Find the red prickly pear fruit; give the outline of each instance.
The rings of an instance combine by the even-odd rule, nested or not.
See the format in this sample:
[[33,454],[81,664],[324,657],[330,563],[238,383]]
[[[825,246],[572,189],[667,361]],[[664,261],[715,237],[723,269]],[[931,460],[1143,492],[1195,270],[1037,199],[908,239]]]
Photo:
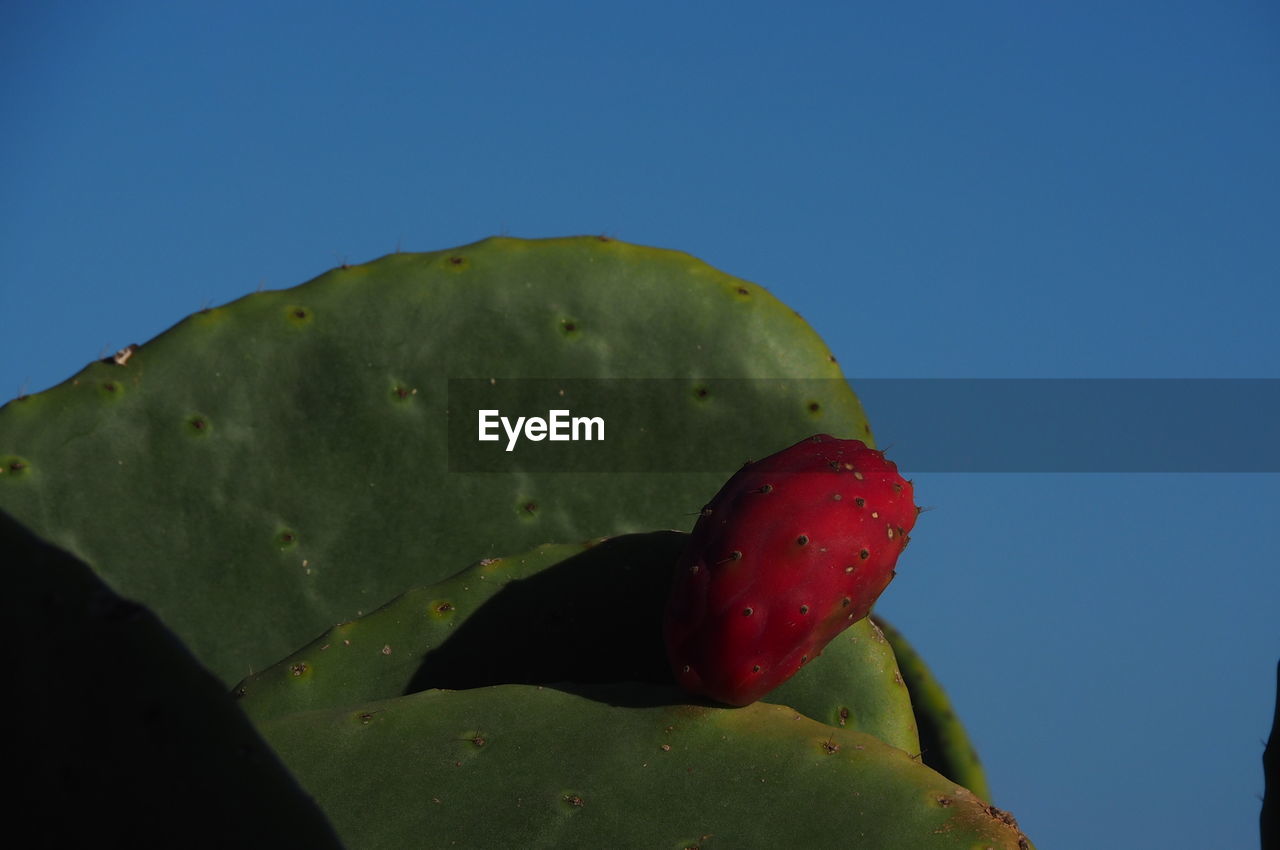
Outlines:
[[749,705],[788,679],[849,625],[866,616],[890,580],[917,516],[911,483],[900,476],[894,463],[861,442],[820,433],[767,458],[749,463],[732,476],[703,510],[678,561],[664,619],[664,641],[675,678],[686,690],[732,705]]

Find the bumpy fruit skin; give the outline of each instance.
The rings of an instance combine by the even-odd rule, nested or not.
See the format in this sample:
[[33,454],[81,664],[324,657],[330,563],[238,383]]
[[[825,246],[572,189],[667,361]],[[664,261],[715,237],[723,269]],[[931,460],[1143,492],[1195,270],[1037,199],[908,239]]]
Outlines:
[[866,616],[895,573],[894,567],[918,515],[911,485],[881,453],[859,441],[818,434],[738,471],[705,507],[678,562],[664,620],[664,639],[675,678],[685,689],[731,705],[749,705],[789,678],[846,627]]

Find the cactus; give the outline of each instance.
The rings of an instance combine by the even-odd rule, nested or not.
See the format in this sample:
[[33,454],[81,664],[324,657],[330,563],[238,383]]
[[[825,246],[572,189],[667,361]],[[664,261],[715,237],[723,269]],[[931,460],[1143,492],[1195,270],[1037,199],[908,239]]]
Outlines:
[[[527,685],[506,685],[460,691],[429,691],[395,699],[282,717],[263,724],[264,734],[329,815],[340,836],[351,848],[428,846],[562,848],[593,847],[716,848],[837,847],[1030,848],[1011,816],[987,806],[961,787],[872,736],[819,724],[783,706],[758,703],[739,709],[680,704],[680,692],[628,686],[581,686],[571,691]],[[375,766],[384,782],[358,781]]]
[[[245,711],[257,723],[299,712],[329,709],[431,689],[460,689],[505,683],[636,682],[674,687],[661,642],[661,614],[675,562],[689,535],[673,531],[627,535],[585,544],[545,545],[521,554],[482,561],[435,585],[410,590],[373,613],[336,627],[273,666],[245,679],[233,690]],[[889,645],[868,620],[849,628],[824,654],[768,697],[816,720],[840,728],[864,731],[913,755],[920,752],[912,707]]]
[[[1012,819],[920,761],[916,716],[891,644],[869,618],[844,629],[804,669],[741,709],[716,706],[677,687],[661,635],[664,604],[694,516],[735,468],[819,432],[875,445],[861,407],[820,338],[770,293],[680,253],[581,236],[546,240],[493,239],[442,252],[393,255],[192,315],[151,341],[89,366],[56,388],[0,407],[0,512],[0,545],[33,617],[58,598],[107,600],[78,609],[88,627],[57,629],[53,657],[25,644],[21,681],[50,695],[36,706],[58,726],[80,708],[91,718],[71,740],[86,754],[110,753],[110,734],[151,730],[150,755],[181,756],[181,771],[160,758],[138,762],[153,786],[197,775],[220,786],[210,800],[231,810],[242,790],[261,795],[248,813],[209,815],[273,833],[270,807],[298,825],[280,844],[371,846],[827,846],[836,841],[883,847],[1029,847]],[[504,430],[510,440],[478,448],[484,408],[510,405],[522,413],[584,404],[609,427],[607,439],[587,447],[535,442],[549,424]],[[97,675],[65,678],[70,640],[80,640]],[[59,800],[58,778],[38,773],[36,797]],[[159,729],[146,721],[155,706],[183,721]],[[325,819],[280,767],[280,760],[319,802]],[[69,804],[94,795],[77,785]]]

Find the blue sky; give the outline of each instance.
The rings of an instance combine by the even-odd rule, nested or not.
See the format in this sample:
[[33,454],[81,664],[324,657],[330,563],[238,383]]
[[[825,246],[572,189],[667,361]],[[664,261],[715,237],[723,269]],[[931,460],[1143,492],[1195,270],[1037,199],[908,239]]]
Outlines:
[[[1280,217],[1280,13],[1273,3],[1205,2],[902,4],[748,3],[267,3],[13,2],[0,11],[0,258],[0,397],[43,390],[118,347],[147,340],[192,311],[393,251],[446,249],[496,233],[531,237],[588,233],[683,250],[768,288],[806,317],[856,378],[1280,378],[1277,227]],[[913,637],[945,680],[987,761],[995,794],[1042,847],[1255,845],[1262,743],[1269,722],[1280,643],[1276,475],[1170,474],[916,474],[926,513],[883,610]]]

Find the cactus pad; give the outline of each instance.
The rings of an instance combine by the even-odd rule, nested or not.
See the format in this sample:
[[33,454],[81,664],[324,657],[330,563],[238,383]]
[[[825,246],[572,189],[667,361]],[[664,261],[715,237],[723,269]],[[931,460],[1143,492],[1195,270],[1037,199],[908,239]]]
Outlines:
[[[1009,815],[986,805],[964,789],[874,737],[817,723],[784,706],[757,703],[744,708],[651,704],[627,686],[599,686],[572,692],[527,685],[506,685],[462,691],[431,691],[350,708],[285,716],[266,723],[263,732],[330,817],[349,847],[576,847],[733,848],[819,847],[1024,849],[1031,846]],[[381,781],[355,781],[376,765]]]
[[[693,515],[731,470],[686,471],[648,456],[626,457],[629,433],[695,456],[711,449],[739,464],[820,430],[869,440],[863,411],[823,343],[806,323],[761,287],[724,274],[685,254],[587,237],[541,240],[495,238],[444,252],[391,255],[364,265],[345,266],[292,289],[262,292],[190,316],[128,355],[95,363],[48,391],[0,407],[0,505],[42,537],[81,557],[116,591],[149,605],[224,681],[233,682],[292,651],[328,625],[378,607],[405,589],[448,577],[431,571],[556,540],[572,540],[659,528],[688,528]],[[451,381],[650,379],[643,405],[622,406],[605,439],[618,441],[622,474],[512,467],[500,475],[456,470],[458,433],[473,434],[476,411],[449,408]]]

